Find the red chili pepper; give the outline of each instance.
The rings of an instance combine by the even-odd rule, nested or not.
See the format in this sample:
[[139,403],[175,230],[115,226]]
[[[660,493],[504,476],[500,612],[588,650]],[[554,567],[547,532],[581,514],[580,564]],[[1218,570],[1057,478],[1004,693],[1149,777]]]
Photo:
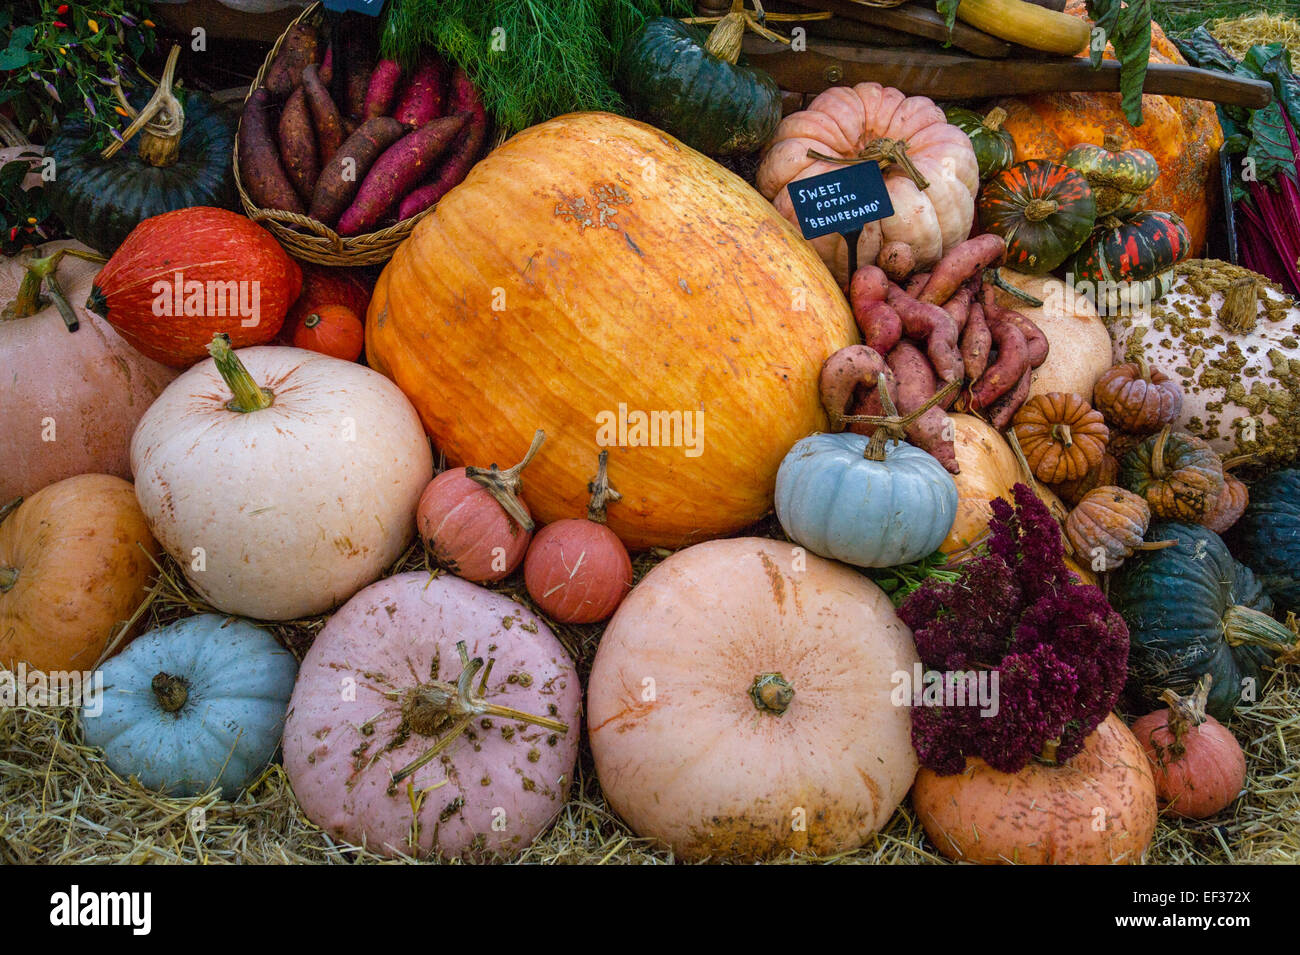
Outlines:
[[15,240],[18,232],[18,226],[12,227],[10,232],[9,239],[11,242]]
[[56,14],[61,15],[66,14],[69,8],[67,4],[60,4],[56,9]]
[[57,21],[53,21],[53,26],[60,28],[67,28],[67,24],[65,22]]

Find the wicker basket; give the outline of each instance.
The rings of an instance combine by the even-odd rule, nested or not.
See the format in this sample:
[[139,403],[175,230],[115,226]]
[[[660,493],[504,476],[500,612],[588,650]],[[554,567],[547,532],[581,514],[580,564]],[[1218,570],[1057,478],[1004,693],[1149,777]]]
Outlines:
[[[240,180],[238,135],[233,156],[235,181],[241,203],[248,217],[262,224],[295,258],[318,264],[332,266],[357,266],[383,263],[389,259],[399,244],[407,238],[416,224],[436,206],[386,228],[362,235],[346,237],[339,236],[333,229],[307,215],[258,207],[249,196]],[[324,22],[324,12],[321,4],[317,1],[302,11],[277,40],[265,59],[245,97],[245,103],[255,90],[263,85],[265,76],[292,26],[304,22],[320,27]]]

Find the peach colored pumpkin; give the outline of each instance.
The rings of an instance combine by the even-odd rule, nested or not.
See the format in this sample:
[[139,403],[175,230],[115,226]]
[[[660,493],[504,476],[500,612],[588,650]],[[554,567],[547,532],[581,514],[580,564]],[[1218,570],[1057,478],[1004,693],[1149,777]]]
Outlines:
[[523,496],[540,524],[574,516],[585,508],[593,444],[610,448],[610,477],[625,499],[610,515],[609,526],[630,549],[674,546],[742,530],[771,509],[777,469],[792,443],[827,424],[816,388],[823,361],[858,336],[848,304],[817,256],[770,204],[732,173],[653,127],[601,112],[560,116],[517,134],[482,160],[416,227],[380,275],[367,315],[367,361],[406,392],[450,467],[521,457],[537,427],[548,434],[546,449],[531,466]]
[[[177,373],[143,356],[121,339],[108,323],[83,307],[100,265],[65,254],[57,265],[56,277],[81,327],[70,333],[53,301],[48,301],[23,318],[13,315],[29,257],[6,258],[0,266],[0,366],[0,503],[75,475],[94,472],[130,478],[128,445],[138,419]],[[35,257],[48,257],[65,248],[93,254],[93,250],[74,241],[49,243],[33,251]]]
[[1032,276],[1003,268],[999,273],[1007,283],[1042,301],[1042,307],[1032,306],[1000,289],[995,293],[998,304],[1017,311],[1035,323],[1048,339],[1049,351],[1043,363],[1034,370],[1031,382],[1029,398],[1054,392],[1077,394],[1091,401],[1096,380],[1112,366],[1111,338],[1106,326],[1089,299],[1052,276]]
[[942,777],[922,767],[912,791],[912,804],[932,844],[950,859],[986,864],[1139,864],[1154,833],[1157,818],[1155,786],[1145,752],[1119,717],[1111,713],[1086,740],[1083,750],[1063,765],[1050,765],[1036,760],[1014,775],[994,770],[978,758],[969,759],[964,773]]
[[231,409],[232,389],[212,358],[195,365],[169,386],[141,420],[130,446],[137,494],[152,531],[202,597],[220,611],[265,620],[286,620],[327,611],[376,579],[402,553],[414,534],[417,502],[432,473],[432,452],[412,406],[389,380],[360,365],[292,347],[258,346],[224,353],[228,372],[249,389],[269,389],[274,396],[269,406],[243,412]]
[[37,491],[0,523],[0,667],[12,668],[20,663],[45,671],[86,671],[92,669],[121,622],[128,620],[144,598],[159,549],[149,532],[131,485],[115,475],[89,474],[70,477]]
[[[379,854],[481,858],[518,856],[561,810],[570,787],[578,748],[581,687],[570,658],[542,619],[511,600],[458,578],[414,572],[389,577],[361,591],[329,620],[302,662],[285,725],[283,762],[305,815],[335,838],[366,846]],[[469,682],[472,698],[489,707],[474,714],[464,732],[454,737],[438,720],[451,715],[433,703],[442,681],[455,682],[463,671],[457,641],[464,641],[469,659],[493,660],[485,692],[480,699],[481,670]],[[502,706],[568,725],[564,732],[497,713]],[[411,768],[440,739],[451,739],[438,756]]]
[[[906,155],[927,185],[921,189],[900,163],[881,163],[894,215],[867,224],[858,243],[858,263],[874,263],[883,246],[895,241],[910,246],[919,271],[937,262],[943,253],[968,237],[974,218],[974,199],[979,187],[978,163],[966,132],[947,123],[943,111],[926,96],[909,97],[898,90],[875,83],[860,83],[852,87],[831,87],[816,97],[806,109],[784,117],[766,148],[757,175],[757,187],[789,221],[796,221],[788,189],[793,182],[840,168],[837,164],[808,156],[810,150],[836,158],[857,158],[881,139],[905,143]],[[834,233],[811,242],[843,287],[848,283],[848,249],[844,238]]]
[[602,636],[589,682],[588,709],[591,744],[600,783],[610,804],[637,834],[669,845],[678,859],[755,860],[798,852],[825,854],[855,849],[887,821],[911,784],[918,764],[910,740],[909,710],[891,703],[892,677],[919,662],[909,629],[896,616],[888,597],[869,580],[846,566],[811,555],[795,545],[767,539],[741,538],[703,543],[676,553],[655,567],[627,597]]

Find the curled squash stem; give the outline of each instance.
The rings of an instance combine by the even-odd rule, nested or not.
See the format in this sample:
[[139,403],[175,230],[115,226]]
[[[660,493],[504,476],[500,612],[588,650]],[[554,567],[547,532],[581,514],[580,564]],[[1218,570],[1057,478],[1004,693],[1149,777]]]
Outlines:
[[1052,425],[1051,436],[1054,441],[1059,442],[1064,448],[1071,448],[1073,445],[1072,433],[1070,425],[1065,423],[1056,423]]
[[0,593],[6,593],[16,585],[19,575],[19,571],[17,568],[8,566],[0,566]]
[[523,459],[507,470],[501,471],[495,463],[488,468],[469,466],[465,468],[466,476],[487,490],[508,515],[522,530],[531,532],[536,525],[518,498],[523,488],[522,473],[541,447],[545,439],[545,432],[538,428]]
[[[464,640],[456,644],[462,660],[462,669],[455,683],[435,680],[403,691],[396,691],[385,694],[390,699],[401,699],[402,721],[406,728],[420,736],[438,737],[437,742],[417,758],[392,775],[392,784],[397,785],[436,757],[464,732],[476,717],[493,716],[538,726],[561,735],[567,734],[570,728],[566,722],[535,715],[507,706],[487,702],[483,697],[493,660],[485,661],[480,656],[469,660]],[[480,670],[484,671],[477,692],[473,686],[475,677]]]
[[[133,136],[143,131],[138,148],[139,156],[152,166],[163,167],[174,165],[179,155],[180,141],[184,125],[184,109],[172,90],[180,47],[175,44],[169,53],[164,69],[154,94],[123,133],[120,140],[116,140],[103,150],[102,157],[110,160]],[[125,109],[132,111],[118,85],[116,92]]]
[[876,427],[863,454],[864,458],[876,461],[885,461],[885,448],[888,440],[903,440],[907,427],[932,407],[945,399],[962,385],[959,379],[952,381],[936,392],[921,405],[906,415],[900,415],[888,392],[884,374],[879,374],[877,382],[877,390],[885,415],[843,415],[837,419],[843,424],[863,424]]
[[1209,691],[1213,681],[1212,674],[1206,673],[1199,680],[1193,693],[1187,697],[1182,697],[1171,689],[1165,689],[1159,698],[1168,705],[1170,713],[1166,724],[1173,738],[1173,742],[1164,748],[1168,753],[1172,762],[1181,759],[1186,750],[1184,740],[1188,730],[1205,722]]
[[234,397],[226,403],[226,409],[239,413],[250,413],[270,407],[274,402],[274,394],[270,389],[259,387],[231,347],[229,336],[224,333],[217,333],[207,348],[216,365],[218,370]]
[[[95,254],[69,248],[60,249],[48,256],[30,259],[26,264],[26,270],[14,300],[6,306],[0,316],[4,319],[19,319],[32,316],[53,301],[69,331],[74,333],[79,327],[79,320],[57,278],[57,269],[64,256],[68,255],[101,264],[107,260]],[[42,290],[48,293],[48,301],[42,294]]]
[[761,0],[752,0],[754,10],[746,10],[744,0],[732,0],[730,11],[721,17],[696,17],[684,18],[682,22],[689,24],[716,24],[705,43],[707,52],[733,65],[738,62],[744,35],[747,29],[770,41],[790,44],[791,40],[765,27],[766,22],[778,22],[824,20],[830,18],[831,12],[810,12],[806,14],[793,14],[783,13],[769,14],[764,11]]
[[868,161],[878,162],[882,167],[892,164],[898,165],[920,190],[928,189],[929,182],[911,160],[907,152],[907,145],[905,141],[881,137],[871,141],[856,156],[847,158],[828,155],[809,148],[806,155],[810,158],[841,165],[852,165]]
[[1034,308],[1038,308],[1044,305],[1043,300],[1027,293],[1008,282],[1001,276],[999,268],[985,269],[982,275],[982,281],[986,284],[990,284]]
[[1166,424],[1158,435],[1154,443],[1151,454],[1151,474],[1157,480],[1164,480],[1167,475],[1165,459],[1165,449],[1171,430],[1170,426]]

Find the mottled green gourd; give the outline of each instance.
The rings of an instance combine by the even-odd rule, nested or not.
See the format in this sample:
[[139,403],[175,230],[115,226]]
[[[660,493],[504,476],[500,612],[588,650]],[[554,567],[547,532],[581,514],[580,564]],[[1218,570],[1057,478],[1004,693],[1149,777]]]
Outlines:
[[1125,218],[1108,215],[1068,262],[1066,270],[1073,275],[1076,282],[1123,284],[1145,281],[1163,273],[1188,257],[1191,251],[1191,239],[1183,220],[1174,213],[1144,210]]
[[231,160],[234,141],[233,125],[209,98],[195,91],[176,95],[171,88],[177,49],[173,50],[156,92],[150,95],[142,90],[130,98],[130,107],[140,114],[131,128],[140,127],[134,142],[112,145],[105,156],[84,151],[91,134],[91,118],[71,111],[47,143],[45,155],[54,161],[54,177],[46,187],[51,205],[71,235],[100,252],[110,256],[140,221],[166,212],[194,206],[233,208],[236,197]]
[[618,83],[638,116],[709,156],[721,157],[755,152],[770,139],[781,117],[780,90],[769,74],[742,64],[740,57],[741,44],[748,22],[738,0],[709,34],[694,26],[666,16],[653,19],[630,41],[619,62]]
[[946,121],[967,133],[976,156],[981,181],[986,181],[1011,166],[1014,160],[1016,146],[1012,134],[1001,126],[1007,115],[1006,111],[996,106],[985,115],[968,109],[952,108],[945,110]]
[[1225,537],[1233,555],[1253,570],[1281,612],[1300,612],[1300,470],[1289,468],[1275,471],[1249,485],[1249,502],[1244,513]]
[[1101,146],[1087,143],[1078,144],[1069,150],[1061,160],[1064,164],[1081,172],[1088,181],[1093,191],[1098,216],[1127,213],[1137,209],[1142,196],[1154,185],[1160,174],[1160,168],[1154,156],[1146,150],[1138,148],[1124,149],[1121,138],[1107,133]]
[[978,219],[985,230],[1002,236],[1007,242],[1006,265],[1014,270],[1043,275],[1057,268],[1089,237],[1095,224],[1096,206],[1088,182],[1081,174],[1071,168],[1044,160],[1028,160],[1014,165],[997,175],[985,185],[977,201]]

